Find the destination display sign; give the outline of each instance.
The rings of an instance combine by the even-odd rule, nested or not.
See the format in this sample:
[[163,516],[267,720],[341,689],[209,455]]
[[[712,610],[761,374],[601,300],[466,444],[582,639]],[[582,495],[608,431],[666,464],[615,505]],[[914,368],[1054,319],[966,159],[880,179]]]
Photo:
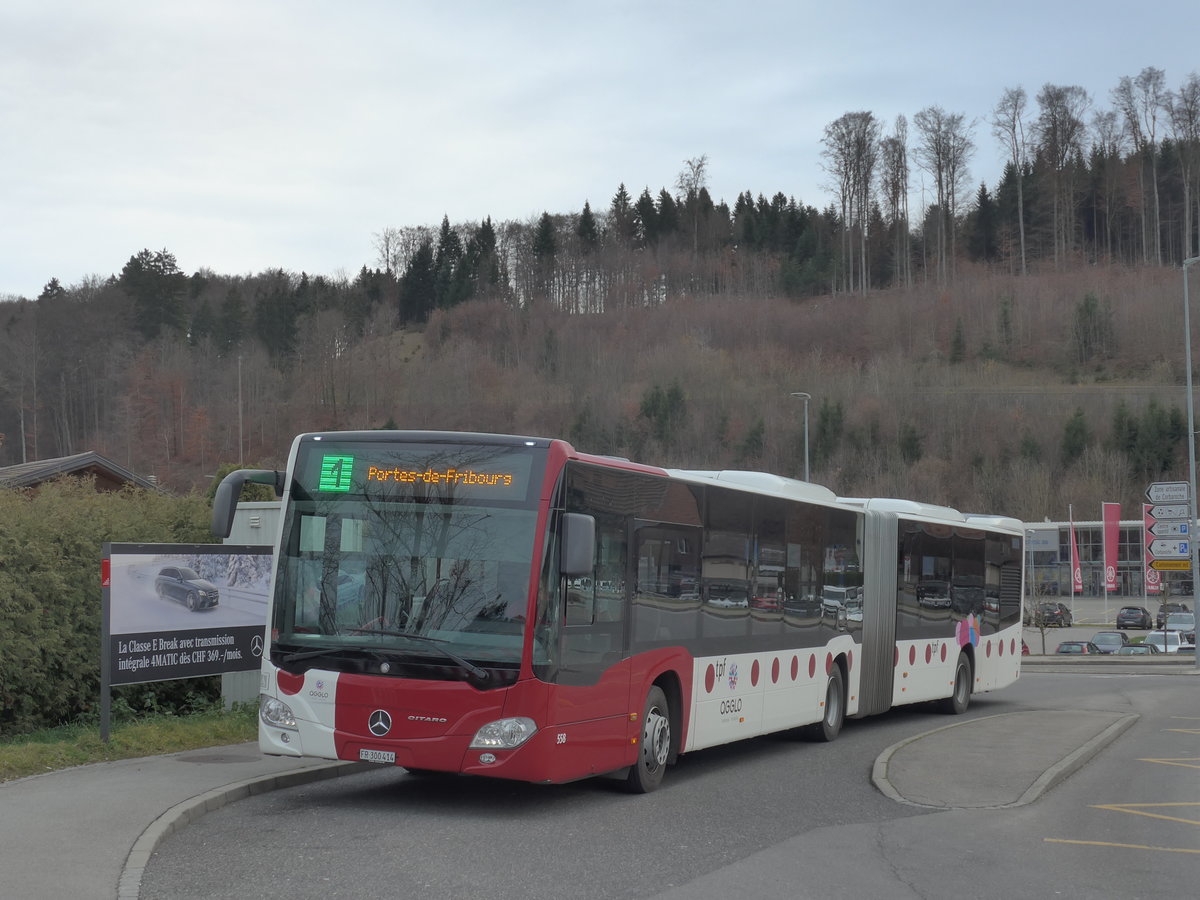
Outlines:
[[310,496],[332,499],[340,497],[379,497],[390,500],[423,499],[461,500],[466,498],[517,501],[526,500],[532,486],[533,455],[525,449],[508,446],[467,445],[392,444],[365,441],[360,443],[324,442],[303,447],[295,471],[295,485]]

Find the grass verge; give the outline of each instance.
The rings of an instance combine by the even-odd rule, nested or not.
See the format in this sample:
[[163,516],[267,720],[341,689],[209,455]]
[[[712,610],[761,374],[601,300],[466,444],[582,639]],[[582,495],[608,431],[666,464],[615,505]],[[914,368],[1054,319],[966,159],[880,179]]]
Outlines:
[[155,715],[113,725],[110,730],[110,740],[106,743],[100,739],[99,727],[94,725],[73,725],[0,739],[0,782],[91,763],[171,753],[211,746],[241,743],[256,739],[256,703],[229,710],[209,710],[183,716]]

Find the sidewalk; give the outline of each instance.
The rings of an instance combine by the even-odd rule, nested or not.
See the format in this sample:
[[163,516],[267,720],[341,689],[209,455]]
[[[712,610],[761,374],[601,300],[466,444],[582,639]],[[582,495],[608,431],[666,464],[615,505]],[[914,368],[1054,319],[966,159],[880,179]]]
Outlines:
[[359,764],[319,762],[262,756],[256,742],[71,768],[0,784],[0,895],[27,900],[92,900],[137,900],[143,866],[160,840],[204,813],[252,794],[359,771]]
[[1005,808],[1028,804],[1082,766],[1137,721],[1138,716],[1085,710],[1030,710],[961,721],[905,740],[882,751],[873,768],[872,779],[882,793],[901,803],[937,809],[964,808]]

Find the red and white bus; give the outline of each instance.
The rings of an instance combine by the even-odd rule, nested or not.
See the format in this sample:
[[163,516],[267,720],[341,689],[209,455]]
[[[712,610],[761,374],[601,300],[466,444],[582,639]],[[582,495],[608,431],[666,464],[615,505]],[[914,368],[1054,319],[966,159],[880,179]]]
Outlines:
[[1019,678],[1023,529],[1016,519],[974,516],[903,500],[841,499],[822,487],[761,472],[668,470],[579,452],[562,440],[469,433],[372,431],[299,435],[292,446],[286,473],[241,469],[222,481],[214,507],[213,532],[227,536],[242,483],[271,482],[284,502],[261,679],[260,747],[269,754],[367,761],[424,770],[559,783],[599,774],[623,776],[633,791],[653,791],[679,754],[790,728],[825,742],[836,737],[846,717],[879,713],[901,704],[936,700],[947,712],[962,713],[972,693],[1000,688]]

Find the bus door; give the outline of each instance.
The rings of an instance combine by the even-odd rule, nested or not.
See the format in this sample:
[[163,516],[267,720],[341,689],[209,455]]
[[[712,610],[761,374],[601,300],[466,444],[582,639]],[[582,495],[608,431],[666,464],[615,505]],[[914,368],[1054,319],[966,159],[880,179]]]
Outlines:
[[625,659],[626,599],[625,594],[626,526],[618,516],[595,515],[595,565],[591,574],[561,578],[561,628],[556,682],[560,687],[554,716],[557,723],[623,716],[626,712],[629,673]]

